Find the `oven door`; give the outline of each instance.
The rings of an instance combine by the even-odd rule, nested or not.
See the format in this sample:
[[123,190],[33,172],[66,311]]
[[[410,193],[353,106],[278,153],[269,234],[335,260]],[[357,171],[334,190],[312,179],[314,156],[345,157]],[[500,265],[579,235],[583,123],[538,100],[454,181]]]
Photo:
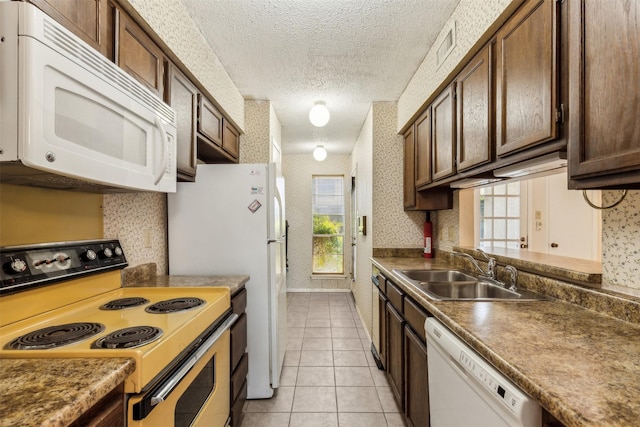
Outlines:
[[147,393],[131,396],[128,401],[127,416],[128,426],[143,427],[168,426],[179,427],[196,426],[221,427],[225,425],[229,417],[230,403],[230,328],[237,318],[237,314],[233,314],[190,356],[163,381]]

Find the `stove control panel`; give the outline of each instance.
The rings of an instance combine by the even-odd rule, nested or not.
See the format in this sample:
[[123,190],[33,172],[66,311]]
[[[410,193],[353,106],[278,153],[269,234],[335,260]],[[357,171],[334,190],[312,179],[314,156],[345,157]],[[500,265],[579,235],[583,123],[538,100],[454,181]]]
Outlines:
[[5,247],[0,247],[0,293],[14,292],[33,287],[69,279],[79,276],[123,268],[128,265],[119,240],[96,240],[92,241],[69,242]]

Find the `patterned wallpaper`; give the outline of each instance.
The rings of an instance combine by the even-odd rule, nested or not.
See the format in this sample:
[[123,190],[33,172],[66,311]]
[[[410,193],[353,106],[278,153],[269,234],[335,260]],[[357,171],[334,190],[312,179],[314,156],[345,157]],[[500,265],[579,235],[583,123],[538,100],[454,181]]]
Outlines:
[[130,266],[134,266],[150,262],[157,263],[157,274],[167,274],[168,269],[167,258],[167,238],[166,227],[167,221],[166,194],[160,193],[124,193],[120,194],[107,194],[103,195],[104,227],[104,238],[119,238]]
[[240,140],[240,163],[265,163],[270,161],[270,154],[269,150],[270,144],[271,116],[271,105],[270,101],[261,101],[247,100],[245,103],[245,134],[241,135]]
[[121,0],[125,7],[129,3],[183,63],[212,95],[220,107],[241,130],[245,128],[244,100],[236,86],[230,78],[217,57],[208,44],[192,20],[183,4],[179,1],[169,0]]
[[438,66],[436,52],[446,34],[442,32],[435,41],[434,46],[427,54],[424,60],[408,84],[398,101],[397,130],[401,129],[421,107],[428,98],[453,70],[481,37],[507,9],[513,10],[523,0],[495,0],[489,1],[467,0],[461,0],[457,8],[452,14],[444,28],[448,28],[455,20],[456,32],[456,46],[439,68]]
[[[629,191],[625,199],[619,205],[614,208],[602,211],[602,241],[603,287],[640,296],[640,191]],[[607,206],[616,201],[621,196],[621,191],[602,191],[603,205]]]
[[[307,290],[312,289],[349,289],[351,280],[348,276],[351,259],[349,247],[345,244],[345,266],[346,278],[335,279],[321,278],[311,278],[312,262],[312,237],[311,233],[312,221],[311,211],[312,175],[317,174],[328,174],[345,175],[345,199],[347,216],[350,209],[350,202],[349,198],[350,190],[351,155],[343,155],[329,154],[325,160],[321,162],[314,160],[311,153],[306,154],[284,154],[283,159],[283,174],[285,178],[285,195],[286,216],[289,223],[289,234],[288,247],[289,269],[287,277],[287,289]],[[346,240],[350,235],[350,225],[348,220],[345,231]]]
[[373,140],[373,248],[393,248],[422,247],[423,225],[425,216],[424,212],[405,212],[403,206],[403,137],[397,134],[396,126],[397,110],[397,104],[392,102],[374,102],[373,107],[372,135]]

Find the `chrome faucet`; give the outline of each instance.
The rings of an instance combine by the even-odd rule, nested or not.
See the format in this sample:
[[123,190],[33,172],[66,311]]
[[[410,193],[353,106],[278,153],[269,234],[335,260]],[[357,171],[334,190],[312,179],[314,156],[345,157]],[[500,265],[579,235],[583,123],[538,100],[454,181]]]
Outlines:
[[506,267],[505,265],[505,270],[510,274],[509,287],[508,289],[511,291],[517,291],[517,283],[518,272],[517,270],[514,266],[508,265]]
[[487,259],[488,266],[486,271],[480,266],[474,257],[466,253],[459,252],[455,251],[453,253],[454,256],[461,256],[469,259],[475,268],[484,275],[488,277],[493,280],[495,280],[495,272],[496,262],[495,258],[488,256],[485,252],[480,249],[477,250]]

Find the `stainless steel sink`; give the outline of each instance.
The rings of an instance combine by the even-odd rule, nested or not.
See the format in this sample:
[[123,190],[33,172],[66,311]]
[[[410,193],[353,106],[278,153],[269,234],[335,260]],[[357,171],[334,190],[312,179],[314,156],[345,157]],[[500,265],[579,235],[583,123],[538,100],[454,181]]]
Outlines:
[[475,277],[457,270],[393,270],[412,280],[422,282],[447,282],[470,281],[478,281]]
[[419,282],[418,287],[428,293],[437,295],[441,299],[519,299],[520,295],[517,293],[487,282],[477,281],[473,282]]
[[485,300],[516,301],[546,300],[547,296],[526,290],[512,291],[504,287],[502,283],[484,278],[479,279],[466,273],[456,270],[393,270],[394,273],[407,280],[428,297],[435,300],[464,300],[481,301]]

